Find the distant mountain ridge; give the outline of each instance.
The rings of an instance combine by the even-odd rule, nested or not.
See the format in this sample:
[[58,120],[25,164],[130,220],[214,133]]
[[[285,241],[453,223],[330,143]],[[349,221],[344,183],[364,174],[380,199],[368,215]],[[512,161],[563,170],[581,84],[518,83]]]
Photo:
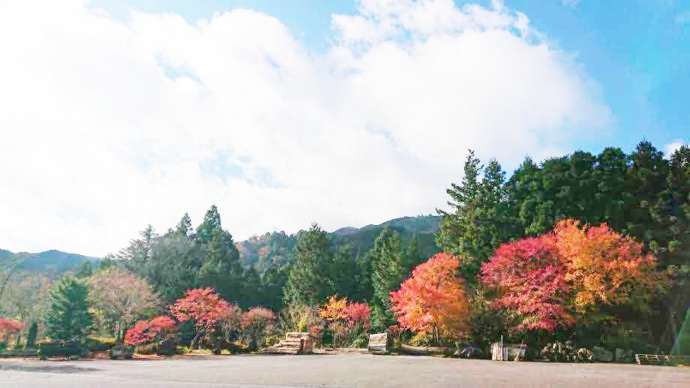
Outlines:
[[[363,255],[372,247],[377,236],[387,227],[399,233],[403,242],[406,243],[416,236],[420,255],[429,256],[437,252],[434,236],[439,227],[441,217],[433,215],[423,215],[414,217],[402,217],[390,220],[377,225],[371,224],[360,228],[350,227],[343,227],[329,233],[335,245],[348,245],[352,248],[355,255]],[[272,265],[287,265],[291,259],[292,252],[302,231],[288,235],[285,231],[267,233],[244,240],[236,243],[242,264],[246,267],[254,267],[260,274]],[[23,259],[19,269],[34,272],[40,272],[52,276],[57,276],[66,272],[74,272],[85,262],[93,262],[99,260],[99,258],[55,250],[33,253],[22,252],[16,253],[6,250],[0,249],[0,261],[8,260],[14,257]]]
[[39,272],[44,273],[50,276],[56,276],[69,271],[75,271],[85,262],[94,262],[99,260],[99,258],[87,256],[55,250],[49,250],[37,253],[21,252],[17,253],[2,249],[0,249],[0,260],[4,261],[15,258],[22,260],[17,269],[33,272]]
[[[409,242],[413,237],[417,237],[418,250],[421,255],[430,256],[439,251],[435,243],[435,233],[439,230],[440,216],[430,215],[424,215],[413,217],[402,217],[390,220],[377,225],[371,224],[360,228],[352,227],[343,227],[329,233],[335,246],[349,245],[355,255],[363,255],[373,247],[376,237],[387,227],[399,233],[404,244]],[[283,265],[289,263],[292,251],[301,232],[289,235],[284,232],[275,232],[253,237],[236,243],[242,263],[247,267],[253,267],[260,273],[273,264]]]

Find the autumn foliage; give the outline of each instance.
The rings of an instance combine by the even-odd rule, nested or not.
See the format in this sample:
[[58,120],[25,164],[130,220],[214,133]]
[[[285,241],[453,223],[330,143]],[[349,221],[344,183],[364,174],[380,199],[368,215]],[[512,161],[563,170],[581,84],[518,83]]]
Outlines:
[[254,307],[242,314],[240,324],[243,333],[248,342],[251,349],[255,349],[260,345],[262,345],[264,338],[273,330],[276,318],[275,314],[271,310],[261,307]]
[[319,313],[321,318],[325,320],[329,329],[333,335],[334,345],[353,340],[355,336],[369,330],[371,313],[369,305],[365,303],[351,302],[344,297],[339,299],[336,295],[330,297],[327,303],[321,308]]
[[540,329],[552,332],[557,328],[571,326],[575,321],[567,306],[571,289],[566,280],[566,269],[558,252],[556,240],[552,234],[524,239],[501,245],[490,260],[482,268],[482,281],[484,285],[497,290],[500,294],[492,306],[514,312],[519,318],[517,329],[521,331]]
[[132,346],[147,344],[159,341],[169,334],[173,332],[176,326],[176,322],[171,318],[167,316],[159,316],[147,321],[143,320],[137,321],[133,327],[127,330],[124,340],[125,344]]
[[419,334],[432,335],[437,342],[439,337],[454,339],[460,338],[467,328],[467,318],[469,314],[469,304],[464,289],[464,282],[456,275],[459,268],[459,260],[453,255],[446,253],[439,253],[415,268],[411,277],[403,282],[399,290],[391,293],[392,308],[401,328],[410,330]]
[[556,224],[555,233],[559,253],[567,267],[566,280],[572,285],[574,292],[573,306],[580,313],[591,312],[601,305],[630,305],[642,309],[646,308],[655,294],[654,289],[665,285],[664,277],[655,271],[656,258],[650,254],[645,254],[642,244],[628,237],[611,230],[607,225],[589,227],[580,225],[577,221],[566,220]]
[[549,332],[574,325],[576,321],[584,321],[587,317],[602,316],[602,308],[609,306],[627,306],[639,309],[646,309],[657,288],[663,288],[666,279],[655,271],[656,258],[644,252],[641,244],[612,230],[606,225],[592,227],[584,226],[573,220],[563,220],[557,224],[553,232],[534,238],[527,238],[501,245],[490,260],[482,266],[481,279],[483,284],[498,293],[492,307],[510,311],[518,320],[517,331],[542,330]]
[[0,317],[0,341],[7,340],[7,337],[20,331],[24,328],[24,324],[21,322],[13,319],[9,319]]
[[226,318],[231,314],[234,307],[229,303],[223,299],[211,288],[202,288],[198,289],[191,289],[186,292],[185,296],[179,299],[170,307],[170,311],[177,320],[181,322],[192,320],[198,329],[207,330],[211,328],[217,323]]

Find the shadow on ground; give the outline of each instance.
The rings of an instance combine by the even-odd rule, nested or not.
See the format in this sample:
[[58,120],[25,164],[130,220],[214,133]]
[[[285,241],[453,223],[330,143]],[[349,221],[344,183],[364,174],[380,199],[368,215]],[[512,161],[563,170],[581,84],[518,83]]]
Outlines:
[[62,373],[67,374],[85,372],[95,372],[100,370],[96,368],[80,367],[72,365],[32,365],[10,364],[0,364],[0,371],[17,371],[28,372],[51,373]]

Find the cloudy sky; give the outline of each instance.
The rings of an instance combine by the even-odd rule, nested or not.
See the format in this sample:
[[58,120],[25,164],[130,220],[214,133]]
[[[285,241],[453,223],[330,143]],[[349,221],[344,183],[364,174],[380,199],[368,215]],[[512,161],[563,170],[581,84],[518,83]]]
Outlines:
[[483,159],[495,157],[510,171],[527,155],[538,159],[582,149],[596,152],[610,144],[629,150],[643,137],[668,150],[690,140],[690,72],[690,3],[670,0],[621,3],[582,0],[465,2],[447,0],[273,1],[62,0],[37,2],[0,0],[0,248],[16,251],[63,250],[98,256],[117,250],[147,224],[164,231],[188,211],[196,225],[211,204],[219,205],[225,226],[238,239],[273,230],[297,231],[315,221],[330,230],[343,226],[360,226],[400,216],[432,213],[445,203],[444,189],[459,178],[467,148],[474,148]]

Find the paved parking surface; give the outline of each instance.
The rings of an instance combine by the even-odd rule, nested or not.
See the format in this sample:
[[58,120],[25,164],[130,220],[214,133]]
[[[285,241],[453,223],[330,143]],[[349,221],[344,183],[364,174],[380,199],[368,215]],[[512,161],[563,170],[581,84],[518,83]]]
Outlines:
[[122,361],[94,360],[76,361],[0,360],[0,387],[144,387],[148,388],[169,387],[497,387],[627,387],[690,387],[690,368],[605,364],[581,364],[496,362],[480,360],[466,360],[403,356],[377,356],[365,354],[338,354],[332,355],[279,356],[248,355],[201,357],[152,361]]

